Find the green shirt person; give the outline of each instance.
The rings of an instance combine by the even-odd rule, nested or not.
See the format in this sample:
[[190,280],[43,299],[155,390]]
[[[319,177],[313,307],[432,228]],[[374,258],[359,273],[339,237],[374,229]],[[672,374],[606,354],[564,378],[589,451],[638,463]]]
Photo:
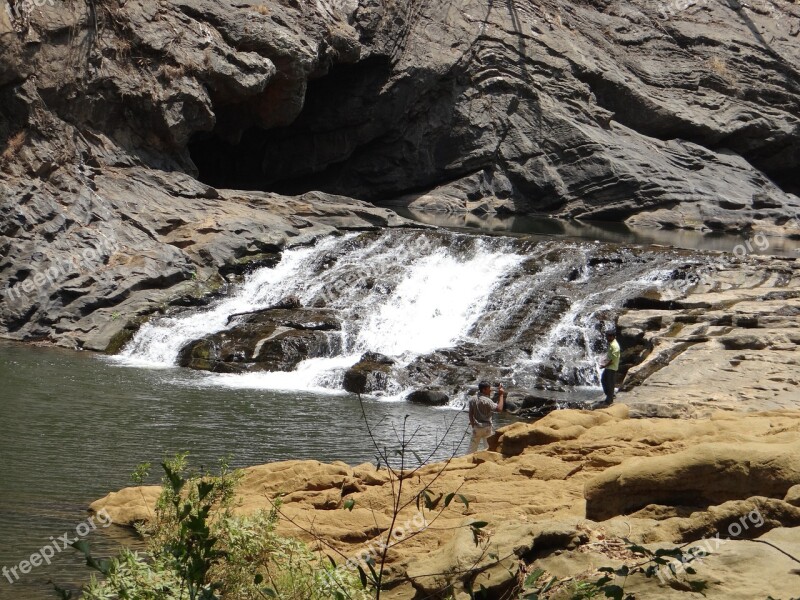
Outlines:
[[601,378],[601,383],[605,396],[605,404],[609,405],[614,401],[617,373],[619,369],[619,364],[621,351],[620,346],[613,331],[606,332],[606,339],[608,343],[608,348],[605,358],[600,362],[600,366],[604,368]]

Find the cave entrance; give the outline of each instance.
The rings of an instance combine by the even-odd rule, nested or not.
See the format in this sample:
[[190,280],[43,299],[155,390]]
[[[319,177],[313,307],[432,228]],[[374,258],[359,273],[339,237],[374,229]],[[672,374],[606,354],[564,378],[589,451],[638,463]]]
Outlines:
[[270,191],[291,195],[317,190],[370,199],[355,166],[361,156],[369,155],[394,128],[397,105],[380,94],[390,76],[391,66],[386,57],[373,57],[351,65],[334,66],[327,75],[309,82],[302,111],[292,124],[267,130],[252,124],[246,104],[217,107],[217,126],[214,132],[198,134],[193,138],[188,147],[191,158],[198,169],[200,180],[215,187],[238,189]]

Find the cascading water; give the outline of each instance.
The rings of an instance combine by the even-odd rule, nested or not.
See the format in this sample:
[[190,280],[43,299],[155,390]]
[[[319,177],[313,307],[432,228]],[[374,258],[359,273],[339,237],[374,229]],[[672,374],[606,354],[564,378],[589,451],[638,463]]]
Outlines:
[[[305,359],[291,371],[215,375],[215,382],[227,386],[341,392],[344,371],[356,363],[364,352],[380,353],[394,359],[393,374],[384,395],[402,398],[406,390],[423,385],[468,386],[482,372],[482,364],[501,371],[516,385],[539,387],[544,378],[575,386],[596,383],[595,358],[600,336],[599,317],[621,307],[626,298],[662,281],[671,271],[667,255],[587,243],[477,236],[438,231],[386,231],[327,238],[314,246],[286,251],[277,267],[254,270],[232,295],[207,308],[155,320],[143,326],[119,358],[124,364],[175,367],[180,349],[193,341],[228,329],[230,315],[265,310],[289,294],[298,297],[303,306],[320,307],[335,311],[342,323],[329,356]],[[446,376],[424,371],[429,362],[456,363],[461,370]]]
[[145,324],[132,341],[123,350],[120,357],[130,364],[159,368],[175,366],[179,350],[187,343],[202,336],[226,329],[230,315],[243,312],[253,311],[268,307],[287,294],[288,287],[294,283],[295,275],[303,272],[323,253],[335,247],[341,241],[334,238],[328,238],[313,248],[298,248],[286,253],[280,263],[274,268],[263,268],[252,273],[234,295],[218,303],[209,310],[202,310],[175,317],[169,317]]

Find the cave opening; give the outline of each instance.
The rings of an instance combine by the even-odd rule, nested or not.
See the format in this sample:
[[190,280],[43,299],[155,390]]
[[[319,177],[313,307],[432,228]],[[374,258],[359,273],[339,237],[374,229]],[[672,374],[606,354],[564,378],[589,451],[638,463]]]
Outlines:
[[308,83],[303,108],[298,116],[290,125],[266,129],[247,121],[247,106],[231,105],[217,107],[217,126],[213,132],[196,134],[188,146],[190,156],[198,170],[198,178],[205,183],[220,188],[269,191],[290,195],[316,190],[371,199],[360,182],[363,174],[357,174],[359,158],[371,155],[385,139],[397,136],[395,115],[399,107],[396,98],[382,96],[381,91],[391,75],[391,66],[387,57],[371,57],[354,64],[336,65],[325,75]]

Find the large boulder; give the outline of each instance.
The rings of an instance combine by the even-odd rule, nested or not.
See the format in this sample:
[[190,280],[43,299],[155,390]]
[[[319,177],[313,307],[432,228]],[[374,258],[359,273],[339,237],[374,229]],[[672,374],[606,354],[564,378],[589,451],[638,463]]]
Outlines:
[[359,362],[348,369],[344,375],[343,386],[346,391],[356,394],[367,394],[385,391],[389,384],[393,361],[387,357],[374,353],[365,353]]
[[331,311],[323,309],[271,309],[234,317],[235,325],[231,328],[188,343],[180,350],[178,361],[180,366],[216,372],[273,371],[292,371],[301,361],[311,358],[327,356],[338,350],[341,341],[338,332],[340,324]]
[[432,389],[419,389],[421,390],[416,390],[407,395],[406,400],[412,403],[423,404],[433,406],[439,406],[448,404],[451,398],[445,393],[440,390]]
[[635,511],[649,504],[697,507],[704,507],[736,499],[745,499],[755,495],[783,498],[792,487],[800,482],[800,440],[786,443],[761,443],[731,444],[721,443],[699,444],[676,454],[646,458],[610,468],[586,483],[585,490],[587,519],[601,520]]

